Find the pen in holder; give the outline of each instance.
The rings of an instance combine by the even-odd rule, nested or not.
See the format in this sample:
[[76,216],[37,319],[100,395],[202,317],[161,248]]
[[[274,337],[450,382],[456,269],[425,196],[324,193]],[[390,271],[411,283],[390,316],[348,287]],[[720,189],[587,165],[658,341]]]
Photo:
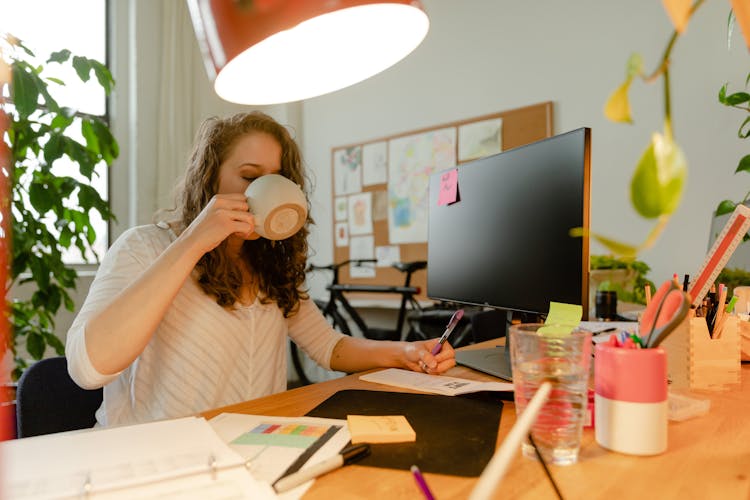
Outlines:
[[667,390],[667,354],[661,347],[644,349],[616,347],[611,345],[599,344],[595,350],[595,432],[596,440],[602,447],[618,452],[636,455],[654,455],[664,452],[667,448],[667,421],[668,413]]

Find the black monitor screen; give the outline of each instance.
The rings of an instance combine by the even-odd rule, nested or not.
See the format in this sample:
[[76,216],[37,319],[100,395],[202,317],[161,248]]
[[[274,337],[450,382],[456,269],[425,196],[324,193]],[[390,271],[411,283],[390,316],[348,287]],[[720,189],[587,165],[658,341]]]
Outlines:
[[589,228],[590,129],[582,128],[458,166],[458,201],[440,206],[438,200],[442,172],[430,176],[427,293],[429,298],[545,315],[551,301],[583,305],[584,319],[588,317],[588,238],[573,237],[568,233],[573,227]]

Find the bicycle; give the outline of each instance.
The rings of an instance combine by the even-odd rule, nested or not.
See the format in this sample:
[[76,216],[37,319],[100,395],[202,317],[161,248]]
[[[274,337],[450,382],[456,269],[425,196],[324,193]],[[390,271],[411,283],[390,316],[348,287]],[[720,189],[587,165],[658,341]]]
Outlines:
[[[412,276],[416,271],[427,268],[427,261],[398,262],[391,265],[406,275],[403,286],[340,284],[339,279],[339,272],[342,267],[350,264],[359,265],[378,262],[374,259],[351,259],[343,262],[322,266],[310,264],[307,271],[311,272],[323,270],[331,271],[333,275],[330,284],[326,287],[329,292],[328,300],[315,299],[314,301],[333,328],[346,335],[353,336],[353,330],[345,315],[352,320],[361,334],[366,338],[376,340],[401,340],[408,309],[421,311],[422,307],[415,297],[421,292],[418,287],[410,286]],[[401,295],[401,300],[395,327],[394,329],[369,327],[361,316],[344,294],[352,292],[391,294]],[[326,370],[319,366],[291,341],[290,350],[293,365],[301,383],[305,385],[345,375],[343,373]]]

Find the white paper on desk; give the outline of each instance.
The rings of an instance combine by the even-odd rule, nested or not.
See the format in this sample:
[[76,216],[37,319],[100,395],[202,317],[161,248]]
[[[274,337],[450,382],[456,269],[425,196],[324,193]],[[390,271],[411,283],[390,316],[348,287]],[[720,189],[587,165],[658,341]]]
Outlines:
[[361,380],[437,394],[452,396],[482,391],[513,391],[513,383],[477,381],[440,375],[433,375],[401,369],[392,368],[359,376]]
[[[223,413],[211,419],[209,423],[219,437],[248,462],[248,468],[255,477],[271,484],[281,476],[297,459],[305,450],[293,444],[285,446],[275,446],[270,438],[266,444],[232,444],[236,439],[261,425],[270,424],[285,426],[329,427],[336,426],[341,427],[320,449],[311,456],[301,469],[309,467],[335,455],[350,441],[350,435],[346,420],[311,417],[286,417]],[[284,499],[300,498],[312,484],[312,481],[279,496]]]
[[244,460],[224,443],[203,418],[189,417],[143,424],[54,434],[8,441],[0,443],[4,473],[3,483],[5,498],[20,499],[82,497],[88,481],[92,497],[112,499],[151,498],[274,498],[274,493],[268,484],[254,479],[244,467]]

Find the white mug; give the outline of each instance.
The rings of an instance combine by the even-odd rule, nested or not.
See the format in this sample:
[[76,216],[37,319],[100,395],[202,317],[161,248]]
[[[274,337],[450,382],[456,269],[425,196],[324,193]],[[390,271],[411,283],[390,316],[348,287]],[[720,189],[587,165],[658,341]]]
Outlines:
[[287,178],[277,174],[269,174],[260,177],[252,181],[245,192],[250,210],[255,219],[255,232],[262,237],[272,240],[283,240],[295,234],[305,223],[307,216],[307,201],[304,193],[299,186]]

